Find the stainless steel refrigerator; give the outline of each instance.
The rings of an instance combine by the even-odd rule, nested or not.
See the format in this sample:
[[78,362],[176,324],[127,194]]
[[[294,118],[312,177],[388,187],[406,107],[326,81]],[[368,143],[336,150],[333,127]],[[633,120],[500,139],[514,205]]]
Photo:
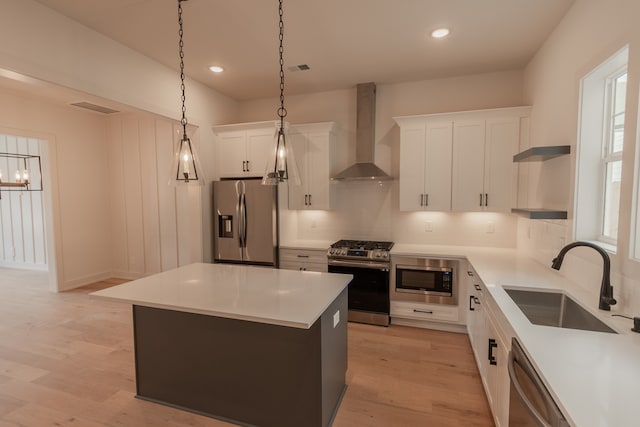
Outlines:
[[239,180],[225,180],[213,182],[214,243],[214,262],[243,263],[278,267],[278,225],[277,186],[262,185],[260,179],[243,179]]

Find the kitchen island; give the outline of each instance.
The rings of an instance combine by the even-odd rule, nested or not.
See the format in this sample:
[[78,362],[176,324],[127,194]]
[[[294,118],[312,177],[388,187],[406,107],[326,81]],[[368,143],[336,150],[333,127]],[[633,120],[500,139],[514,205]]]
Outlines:
[[133,314],[137,397],[244,425],[271,426],[330,426],[346,387],[345,380],[347,365],[347,286],[351,279],[350,275],[283,270],[235,265],[196,263],[96,292],[92,295],[133,303]]

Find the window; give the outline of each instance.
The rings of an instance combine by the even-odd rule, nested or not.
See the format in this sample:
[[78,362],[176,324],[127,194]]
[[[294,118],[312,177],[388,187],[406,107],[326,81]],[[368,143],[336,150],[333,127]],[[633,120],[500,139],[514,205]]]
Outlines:
[[603,137],[603,165],[601,169],[604,170],[604,202],[602,208],[602,219],[600,239],[606,243],[615,244],[617,240],[622,164],[622,158],[627,75],[626,70],[607,79],[606,116],[606,131]]
[[579,138],[577,148],[575,223],[575,236],[577,240],[595,241],[615,253],[618,240],[618,227],[624,132],[627,77],[628,48],[626,47],[597,67],[581,80]]

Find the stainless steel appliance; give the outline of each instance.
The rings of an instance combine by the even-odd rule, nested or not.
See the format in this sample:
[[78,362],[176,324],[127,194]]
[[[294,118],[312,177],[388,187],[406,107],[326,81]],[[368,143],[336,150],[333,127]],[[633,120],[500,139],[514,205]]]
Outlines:
[[457,305],[458,299],[458,277],[459,261],[448,259],[441,259],[406,257],[396,257],[392,260],[390,299],[400,301],[411,301],[433,303],[438,304]]
[[511,380],[509,411],[509,426],[534,427],[563,427],[569,425],[562,413],[534,369],[517,340],[513,337],[508,366],[509,375]]
[[389,326],[389,311],[390,305],[389,292],[390,251],[393,246],[393,242],[341,240],[331,245],[328,251],[328,272],[352,274],[354,277],[348,287],[348,321],[366,323],[385,326]]
[[228,180],[213,181],[214,243],[214,262],[244,263],[277,267],[278,233],[277,186],[261,185],[261,179]]

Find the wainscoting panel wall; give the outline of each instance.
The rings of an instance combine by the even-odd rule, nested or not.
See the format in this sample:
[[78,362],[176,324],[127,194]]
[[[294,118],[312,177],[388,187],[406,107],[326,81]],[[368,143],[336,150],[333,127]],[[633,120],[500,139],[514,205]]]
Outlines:
[[[46,270],[47,266],[44,222],[43,191],[2,191],[0,202],[0,235],[2,243],[0,245],[0,266],[9,267],[39,269]],[[11,153],[40,155],[40,146],[46,142],[33,138],[29,138],[0,134],[0,153]],[[14,159],[0,158],[0,170],[3,180],[8,182],[15,181],[15,171],[23,167]],[[30,169],[31,182],[40,182],[40,170]],[[44,188],[48,183],[43,183]]]
[[[155,116],[132,114],[110,118],[108,127],[111,213],[112,223],[112,260],[114,276],[124,278],[137,278],[194,262],[199,262],[203,260],[202,239],[202,199],[200,187],[169,186],[170,168],[182,126],[177,122]],[[197,132],[192,130],[190,137],[196,146]]]

